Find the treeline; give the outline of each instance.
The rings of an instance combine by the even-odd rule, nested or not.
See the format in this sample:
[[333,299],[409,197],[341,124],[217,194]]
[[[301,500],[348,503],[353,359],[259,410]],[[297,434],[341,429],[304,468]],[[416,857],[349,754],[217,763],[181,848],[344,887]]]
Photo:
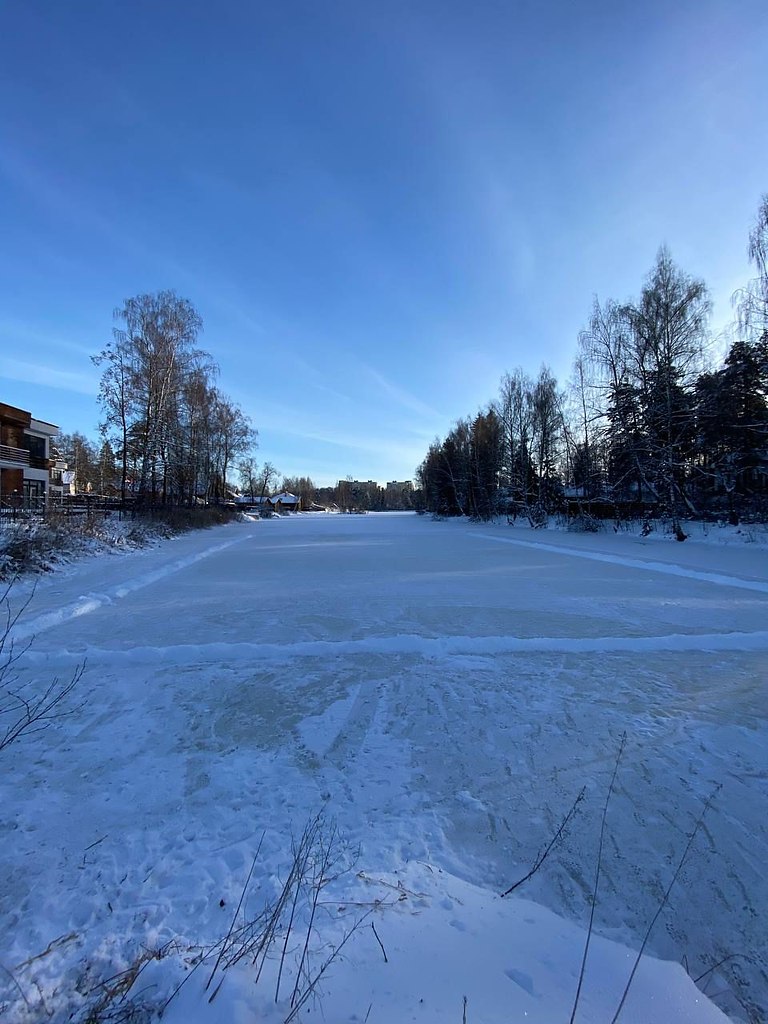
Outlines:
[[709,328],[710,302],[705,284],[681,270],[662,247],[637,299],[624,302],[595,300],[587,327],[580,334],[572,378],[563,388],[545,365],[533,379],[520,368],[503,376],[498,396],[478,415],[458,421],[446,437],[433,443],[417,472],[425,506],[436,514],[486,518],[505,512],[523,511],[537,522],[553,511],[569,509],[598,511],[651,507],[671,517],[679,532],[679,517],[710,512],[727,514],[733,522],[747,512],[764,518],[768,512],[768,198],[764,197],[749,242],[749,255],[758,275],[734,297],[738,314],[722,364],[714,366]]
[[115,456],[109,441],[104,440],[99,444],[94,443],[80,432],[62,433],[57,436],[53,445],[54,455],[66,465],[67,483],[71,483],[77,493],[91,492],[104,495],[114,492],[118,474]]
[[364,482],[349,479],[339,480],[335,486],[317,486],[309,476],[282,476],[269,461],[261,465],[252,458],[241,460],[239,467],[241,493],[250,498],[261,498],[284,492],[296,495],[300,500],[300,508],[305,511],[315,508],[338,509],[345,511],[379,511],[406,510],[414,508],[412,489],[408,485],[383,487],[372,481]]
[[300,498],[300,506],[302,510],[309,510],[316,502],[318,491],[310,476],[282,476],[277,468],[269,461],[260,464],[251,456],[239,462],[239,470],[241,493],[252,499],[288,492]]
[[[225,498],[227,477],[238,459],[244,459],[256,445],[256,432],[245,413],[214,384],[219,370],[211,355],[197,345],[203,322],[192,304],[169,290],[128,299],[114,314],[117,324],[111,341],[92,361],[102,369],[99,397],[103,418],[100,427],[103,441],[96,478],[102,491],[108,462],[111,457],[119,493],[159,503]],[[76,471],[82,480],[80,464]]]
[[396,487],[392,486],[384,487],[373,481],[360,481],[346,479],[338,481],[334,488],[325,488],[317,492],[319,502],[326,504],[333,504],[343,511],[397,511],[408,510],[414,507],[412,499],[413,495],[412,489],[405,485]]

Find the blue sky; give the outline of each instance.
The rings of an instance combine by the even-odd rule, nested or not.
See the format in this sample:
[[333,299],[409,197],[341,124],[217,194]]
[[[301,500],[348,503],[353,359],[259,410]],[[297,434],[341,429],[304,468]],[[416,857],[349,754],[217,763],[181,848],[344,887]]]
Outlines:
[[260,434],[260,455],[288,474],[308,474],[320,484],[346,477],[409,479],[431,440],[493,397],[502,373],[520,364],[534,374],[545,361],[564,382],[594,294],[621,299],[637,294],[662,242],[686,271],[704,278],[713,293],[715,327],[731,319],[730,294],[750,276],[745,244],[768,178],[768,6],[765,0],[421,2],[265,2],[0,0],[0,400],[30,409],[36,417],[97,437],[97,373],[89,360],[111,337],[113,309],[129,296],[171,287],[194,303],[205,322],[201,342],[221,365],[220,385],[251,417]]

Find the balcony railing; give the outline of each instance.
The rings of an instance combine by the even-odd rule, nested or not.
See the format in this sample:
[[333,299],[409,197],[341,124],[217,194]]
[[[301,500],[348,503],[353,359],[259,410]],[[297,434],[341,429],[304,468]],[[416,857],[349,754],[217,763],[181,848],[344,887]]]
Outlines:
[[4,445],[0,445],[0,464],[19,466],[28,466],[30,463],[30,454],[28,450]]

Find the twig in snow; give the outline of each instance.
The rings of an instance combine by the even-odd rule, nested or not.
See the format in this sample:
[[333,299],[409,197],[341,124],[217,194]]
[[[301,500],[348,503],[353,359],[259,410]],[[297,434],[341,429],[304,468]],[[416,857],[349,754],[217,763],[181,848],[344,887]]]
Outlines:
[[540,852],[531,870],[523,877],[516,882],[509,888],[500,894],[502,898],[508,896],[520,886],[530,879],[540,868],[551,851],[564,834],[570,821],[574,815],[579,804],[585,796],[586,788],[583,787],[549,843],[544,850]]
[[[210,976],[204,990],[207,991],[212,982],[223,957],[226,949],[227,942],[230,938],[245,897],[248,886],[259,854],[264,837],[263,833],[260,841],[245,883],[242,890],[238,904],[232,919],[228,933],[222,945]],[[221,981],[209,999],[210,1003],[220,988]]]
[[27,693],[24,688],[6,689],[0,696],[0,714],[12,716],[12,720],[0,737],[0,751],[8,746],[24,733],[36,732],[46,728],[56,719],[75,713],[79,708],[62,711],[59,706],[76,686],[83,674],[85,667],[84,663],[79,665],[67,683],[59,683],[59,679],[54,679],[41,694]]
[[283,891],[288,892],[293,888],[293,896],[290,913],[282,948],[275,992],[275,1003],[278,1003],[281,980],[290,937],[292,931],[303,880],[306,875],[309,860],[317,831],[320,825],[320,819],[318,815],[305,829],[298,846],[293,845],[293,861],[291,871]]
[[704,818],[718,792],[723,787],[719,783],[705,802],[701,812],[689,837],[671,880],[656,911],[647,928],[617,1009],[610,1024],[616,1024],[627,997],[636,972],[653,928],[657,920],[668,901],[672,889],[681,871],[691,846],[703,823]]
[[18,981],[14,975],[4,964],[0,963],[0,968],[7,974],[19,992],[27,1008],[30,1009],[30,1004]]
[[[145,948],[126,969],[97,984],[85,994],[90,995],[99,992],[100,996],[87,1010],[86,1020],[90,1021],[134,1019],[134,1011],[136,1007],[136,1001],[141,994],[132,995],[130,1003],[126,1004],[126,1014],[117,1016],[115,1008],[125,1003],[136,982],[150,962],[161,960],[173,950],[178,950],[176,943],[172,941],[155,949]],[[144,991],[155,986],[151,985],[145,987]]]
[[15,612],[11,611],[10,594],[13,586],[21,578],[16,574],[8,583],[0,596],[0,607],[3,611],[4,624],[0,625],[0,654],[4,659],[0,665],[0,678],[31,646],[32,640],[28,640],[21,650],[17,650],[11,635],[13,629],[32,601],[35,591],[34,586],[30,593]]
[[[280,1001],[286,966],[291,956],[291,945],[296,945],[295,970],[288,1010],[288,1019],[294,1020],[314,992],[320,979],[351,936],[381,903],[369,905],[371,909],[356,922],[337,946],[333,947],[317,970],[310,962],[315,952],[315,942],[318,938],[317,918],[324,905],[320,898],[326,887],[349,868],[346,848],[340,842],[335,824],[327,822],[321,812],[307,824],[298,842],[292,842],[292,858],[287,877],[274,897],[268,901],[256,916],[238,922],[250,885],[259,850],[244,885],[238,905],[226,935],[211,947],[202,950],[198,960],[161,1008],[160,1017],[185,982],[200,964],[214,962],[205,990],[213,988],[207,1002],[212,1003],[220,990],[229,968],[247,958],[255,968],[254,984],[258,984],[268,958],[275,952],[278,966],[274,997],[276,1002]],[[299,941],[294,939],[300,925],[303,933]]]
[[305,1003],[314,992],[317,985],[328,968],[339,955],[346,944],[352,936],[362,925],[367,918],[374,911],[370,911],[358,920],[344,936],[339,945],[333,948],[314,976],[307,978],[307,984],[286,1018],[283,1024],[290,1024],[296,1017]]
[[55,950],[64,946],[78,937],[78,932],[70,932],[51,941],[46,948],[41,952],[16,965],[15,970],[21,970],[29,966],[33,963],[45,957]]
[[85,848],[84,853],[88,851],[98,845],[108,837],[108,833],[102,836],[102,837],[95,841]]
[[607,813],[622,755],[625,747],[627,737],[626,730],[622,735],[609,787],[607,792],[602,815],[594,880],[588,929],[583,954],[575,997],[569,1024],[573,1024],[577,1009],[585,973],[586,964],[593,928],[594,918],[601,867],[603,845]]
[[744,954],[737,953],[733,953],[725,956],[718,961],[694,979],[693,978],[694,984],[698,984],[701,980],[727,962],[733,959],[740,958],[748,960],[751,959]]
[[82,861],[81,868],[84,868],[86,864],[86,855],[88,851],[96,847],[108,837],[108,834],[105,834],[99,839],[87,846],[84,851]]
[[399,893],[399,902],[410,896],[420,899],[426,899],[428,894],[408,890],[400,880],[396,884],[380,879],[376,879],[362,871],[359,871],[356,876],[361,880],[370,883],[374,883],[394,890]]
[[6,724],[0,735],[0,751],[24,734],[39,731],[47,727],[55,719],[74,713],[80,708],[62,711],[60,707],[79,681],[85,669],[85,663],[79,664],[68,683],[61,683],[56,678],[40,693],[31,685],[18,684],[15,667],[22,657],[32,647],[32,638],[19,647],[13,637],[13,631],[20,618],[29,606],[34,595],[34,588],[16,611],[12,611],[9,596],[13,585],[19,578],[14,576],[0,595],[0,635],[0,716]]
[[375,926],[374,922],[371,922],[371,927],[378,943],[381,949],[385,963],[388,963],[388,959],[385,948],[379,936]]
[[[320,893],[330,879],[329,872],[337,836],[335,825],[332,825],[328,840],[320,833],[318,837],[319,849],[319,860],[316,864],[312,882],[312,890],[309,919],[306,929],[305,940],[297,971],[295,984],[291,995],[290,1004],[292,1009],[301,1004],[296,1002],[299,995],[299,989],[302,972],[306,970],[309,945],[313,929]],[[302,994],[302,1002],[305,995],[308,991]]]

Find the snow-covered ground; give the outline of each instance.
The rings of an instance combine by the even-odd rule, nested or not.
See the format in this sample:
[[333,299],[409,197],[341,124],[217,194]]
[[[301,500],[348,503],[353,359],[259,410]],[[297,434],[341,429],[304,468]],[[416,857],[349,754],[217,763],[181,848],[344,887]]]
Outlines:
[[[622,1022],[721,1021],[768,1017],[768,548],[757,543],[719,545],[716,532],[684,544],[624,534],[583,535],[389,515],[307,516],[231,525],[180,537],[153,549],[97,558],[41,580],[15,632],[19,642],[35,638],[17,666],[21,684],[66,677],[85,661],[68,717],[0,752],[0,923],[0,1020],[64,1019],[111,965],[112,974],[134,954],[176,939],[175,953],[147,966],[131,991],[158,1006],[188,977],[162,1018],[175,1024],[287,1019],[292,979],[274,1001],[280,947],[258,982],[249,958],[228,970],[214,1002],[203,989],[216,959],[191,972],[192,946],[210,947],[278,890],[291,864],[291,841],[319,811],[347,845],[351,868],[324,891],[311,951],[315,965],[367,913],[297,1018],[345,1022],[561,1022],[569,1021],[584,947],[603,808],[623,731],[628,734],[608,812],[592,941],[576,1020],[611,1022],[649,921],[657,910],[706,798],[717,791],[647,948],[625,1004]],[[530,880],[505,900],[498,894],[528,872],[583,788],[587,789],[565,836]],[[285,973],[302,954],[298,926],[288,942]],[[244,905],[235,912],[258,850]],[[30,588],[27,582],[13,591],[17,606]]]

